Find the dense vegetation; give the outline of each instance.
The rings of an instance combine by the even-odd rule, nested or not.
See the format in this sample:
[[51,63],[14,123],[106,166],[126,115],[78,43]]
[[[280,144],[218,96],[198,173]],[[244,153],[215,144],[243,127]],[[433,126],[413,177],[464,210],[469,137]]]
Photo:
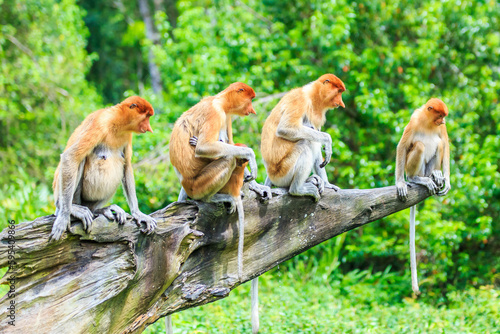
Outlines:
[[[413,110],[432,96],[443,98],[451,111],[447,121],[452,153],[452,189],[445,198],[430,198],[418,207],[417,245],[423,296],[417,300],[411,298],[407,245],[408,211],[403,212],[335,238],[287,262],[282,268],[264,275],[264,325],[280,322],[279,332],[322,332],[330,326],[352,333],[364,328],[379,332],[388,327],[396,331],[444,329],[467,332],[493,332],[500,327],[498,286],[500,282],[500,62],[500,4],[496,1],[334,1],[208,1],[136,0],[132,1],[60,0],[0,0],[0,206],[1,228],[11,219],[24,221],[54,212],[51,183],[59,156],[71,131],[93,110],[120,102],[125,97],[136,93],[150,100],[157,112],[151,123],[156,133],[136,136],[134,140],[137,189],[141,209],[148,213],[176,200],[178,184],[168,159],[168,145],[171,126],[178,116],[202,97],[216,93],[235,81],[244,81],[257,91],[255,106],[258,115],[235,121],[235,139],[254,148],[259,159],[260,127],[278,99],[258,99],[292,89],[331,71],[346,83],[345,108],[329,111],[325,130],[332,135],[334,155],[327,169],[331,181],[343,188],[370,188],[394,185],[395,147]],[[184,331],[249,331],[247,295],[243,291],[220,302],[176,315],[174,319]],[[150,30],[140,5],[147,5],[154,21]],[[113,201],[127,208],[124,196],[120,190]],[[154,89],[151,78],[161,81],[161,90]],[[258,181],[264,181],[265,171],[262,165]],[[221,314],[216,318],[202,318],[212,313]],[[159,71],[159,78],[154,77],[154,67]],[[426,319],[416,324],[413,318]]]

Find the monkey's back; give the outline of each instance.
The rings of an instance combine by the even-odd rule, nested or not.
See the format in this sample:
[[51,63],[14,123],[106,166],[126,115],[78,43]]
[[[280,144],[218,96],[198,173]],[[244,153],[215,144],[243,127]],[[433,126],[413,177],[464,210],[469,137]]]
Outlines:
[[273,109],[264,124],[261,137],[261,151],[266,167],[268,175],[271,179],[283,177],[294,166],[298,156],[296,147],[298,142],[293,142],[277,136],[277,132],[278,126],[285,113],[289,113],[290,119],[289,126],[301,126],[303,117],[306,111],[304,105],[304,100],[302,88],[297,88],[286,94]]
[[182,176],[184,179],[195,177],[199,171],[212,161],[211,159],[201,158],[195,157],[195,147],[189,144],[189,139],[194,136],[199,137],[200,131],[202,127],[205,123],[210,121],[211,111],[211,106],[212,96],[204,99],[181,115],[174,125],[171,135],[169,150],[170,159],[172,164]]

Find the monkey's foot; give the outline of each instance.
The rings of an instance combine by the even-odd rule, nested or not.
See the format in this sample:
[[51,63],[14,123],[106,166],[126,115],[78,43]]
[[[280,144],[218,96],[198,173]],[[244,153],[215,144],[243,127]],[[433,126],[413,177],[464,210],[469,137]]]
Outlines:
[[71,209],[71,215],[76,218],[81,220],[83,225],[83,228],[88,234],[91,230],[91,225],[94,218],[94,216],[92,212],[89,208],[75,204],[72,204]]
[[298,187],[290,187],[289,193],[294,196],[310,196],[314,198],[316,202],[320,199],[321,195],[320,195],[318,187],[315,184],[306,182],[302,186]]
[[155,219],[139,211],[137,211],[132,213],[133,218],[136,220],[136,224],[140,227],[141,227],[141,223],[145,223],[146,227],[145,229],[141,229],[141,232],[148,234],[152,233],[155,229],[157,227],[157,223]]
[[431,195],[437,194],[435,193],[438,192],[439,188],[438,187],[431,178],[427,177],[418,177],[416,176],[410,179],[408,179],[412,182],[425,186],[429,191]]
[[448,193],[451,188],[451,186],[445,182],[445,184],[443,188],[435,194],[437,194],[439,196],[444,196]]
[[434,170],[431,175],[431,178],[438,187],[440,190],[445,184],[445,178],[443,175],[441,170]]
[[70,215],[65,215],[59,214],[54,222],[51,233],[49,237],[49,242],[59,240],[65,231],[69,228],[70,222]]
[[229,206],[227,209],[227,213],[229,214],[233,214],[236,210],[236,204],[232,196],[231,196],[227,194],[214,194],[209,200],[209,202],[220,203],[220,202],[229,204]]
[[261,201],[267,201],[272,198],[272,195],[271,188],[267,186],[259,184],[254,180],[255,181],[251,181],[249,185],[249,189],[254,192],[259,196]]
[[278,196],[284,195],[289,193],[288,189],[286,188],[272,188],[271,191],[272,194]]
[[94,211],[98,214],[103,214],[107,219],[112,220],[116,220],[119,224],[123,224],[125,223],[127,218],[127,214],[123,209],[118,206],[114,204],[107,207],[96,210]]
[[325,182],[325,188],[330,189],[332,189],[337,192],[337,190],[338,192],[341,188],[335,185],[328,182]]
[[306,179],[306,183],[310,183],[314,185],[318,188],[319,194],[321,194],[324,192],[325,184],[324,180],[319,177],[318,175],[314,174],[313,175]]

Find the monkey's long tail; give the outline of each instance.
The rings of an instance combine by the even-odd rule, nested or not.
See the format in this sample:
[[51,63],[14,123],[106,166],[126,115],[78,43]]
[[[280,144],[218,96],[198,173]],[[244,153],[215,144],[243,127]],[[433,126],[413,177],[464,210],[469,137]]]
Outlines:
[[242,280],[243,262],[244,237],[244,212],[241,197],[237,197],[235,200],[237,209],[239,226],[239,230],[238,253],[238,277],[240,281]]
[[420,293],[418,284],[417,271],[416,257],[415,244],[415,225],[416,207],[415,205],[410,208],[410,231],[409,233],[410,255],[411,275],[413,292],[418,295]]
[[252,334],[257,334],[259,330],[259,320],[258,299],[258,277],[257,277],[252,280],[251,285],[251,318],[252,330]]
[[171,315],[169,315],[165,317],[165,322],[166,334],[173,334],[173,329],[172,324]]

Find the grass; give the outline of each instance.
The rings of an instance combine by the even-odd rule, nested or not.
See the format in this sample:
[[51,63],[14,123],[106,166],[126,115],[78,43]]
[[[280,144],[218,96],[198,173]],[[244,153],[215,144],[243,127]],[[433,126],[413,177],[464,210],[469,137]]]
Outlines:
[[[314,281],[305,282],[289,277],[277,276],[275,270],[274,274],[265,274],[260,279],[260,313],[261,333],[459,333],[500,333],[500,291],[491,286],[450,293],[446,296],[447,302],[436,305],[428,301],[406,297],[399,297],[391,292],[390,282],[382,277],[375,282],[366,275],[360,281],[346,280],[337,281],[333,283]],[[177,313],[172,316],[174,333],[251,333],[250,314],[250,281],[234,290],[228,297],[219,301]],[[146,329],[145,334],[165,333],[164,320],[160,320]],[[409,279],[407,288],[411,290]],[[351,275],[360,275],[359,271]]]

